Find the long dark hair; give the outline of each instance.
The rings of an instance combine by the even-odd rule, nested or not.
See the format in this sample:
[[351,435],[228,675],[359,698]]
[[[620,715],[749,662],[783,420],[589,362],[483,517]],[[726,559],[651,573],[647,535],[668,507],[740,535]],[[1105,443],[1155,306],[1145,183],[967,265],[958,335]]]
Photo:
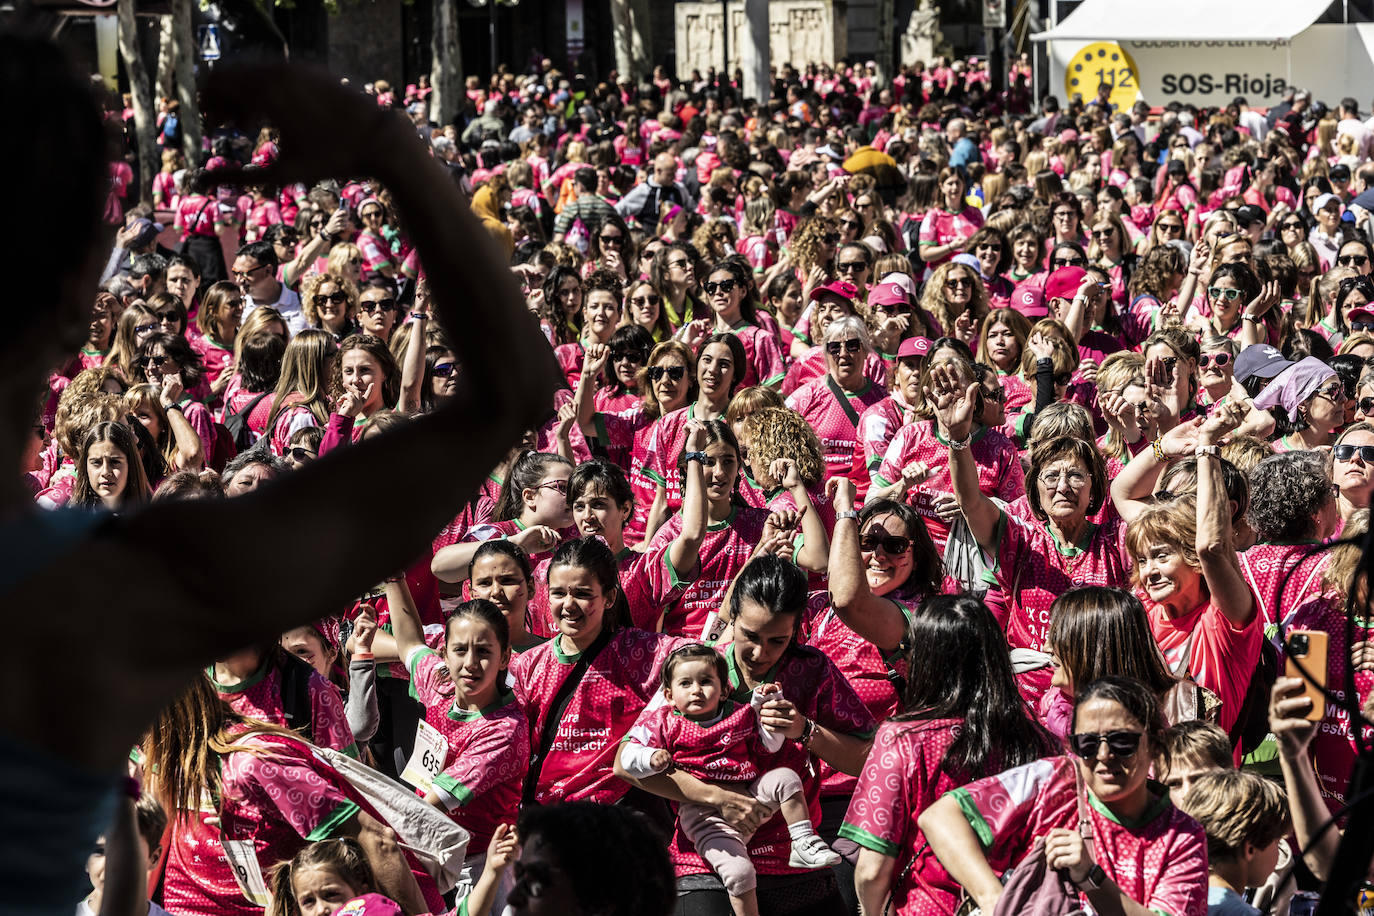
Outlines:
[[542,482],[551,467],[562,463],[572,468],[572,463],[561,455],[550,453],[527,451],[517,458],[508,472],[492,514],[493,521],[510,521],[518,518],[523,508],[523,490],[533,488]]
[[880,515],[892,515],[900,520],[912,542],[913,556],[913,566],[907,578],[891,597],[898,598],[916,598],[938,594],[942,587],[944,572],[943,560],[941,554],[934,544],[922,519],[908,503],[885,499],[868,502],[860,513],[859,523],[861,535],[870,519]]
[[925,599],[913,614],[908,629],[908,678],[903,712],[895,721],[911,721],[954,718],[962,720],[958,735],[946,751],[939,767],[954,780],[965,783],[1057,753],[1055,739],[1028,713],[1016,685],[1003,631],[982,601],[966,596],[938,595]]

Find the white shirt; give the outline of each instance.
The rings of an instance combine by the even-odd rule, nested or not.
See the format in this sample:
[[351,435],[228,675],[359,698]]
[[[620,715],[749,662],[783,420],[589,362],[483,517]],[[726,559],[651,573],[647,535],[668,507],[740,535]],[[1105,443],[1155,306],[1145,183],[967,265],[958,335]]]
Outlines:
[[243,320],[257,307],[272,307],[282,314],[290,333],[293,337],[308,327],[299,295],[284,284],[280,284],[281,294],[275,302],[260,302],[249,296],[245,297],[245,305],[242,315]]

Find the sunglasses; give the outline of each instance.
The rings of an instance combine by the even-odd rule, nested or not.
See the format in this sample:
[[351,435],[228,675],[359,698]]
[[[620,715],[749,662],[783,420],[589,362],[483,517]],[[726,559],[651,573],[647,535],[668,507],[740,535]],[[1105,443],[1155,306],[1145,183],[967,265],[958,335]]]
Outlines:
[[630,298],[631,305],[650,305],[657,306],[661,304],[662,299],[660,295],[656,294],[652,294],[645,296],[634,296]]
[[1229,302],[1234,301],[1240,296],[1242,291],[1236,288],[1231,288],[1209,287],[1207,291],[1210,298],[1215,299],[1224,299]]
[[1162,358],[1161,361],[1171,375],[1174,371],[1180,358],[1176,356]]
[[1299,221],[1289,221],[1281,224],[1281,229],[1284,231],[1303,231],[1304,227],[1303,223]]
[[1097,757],[1100,746],[1105,742],[1110,755],[1121,758],[1130,758],[1136,754],[1143,733],[1123,730],[1118,730],[1102,734],[1090,733],[1073,734],[1068,737],[1071,750],[1082,759],[1091,760]]
[[1006,397],[1006,392],[1004,387],[1000,387],[991,390],[985,389],[981,392],[984,398],[995,403],[1001,403],[1005,401]]
[[600,236],[600,242],[603,246],[608,245],[621,246],[624,240],[623,236],[617,235],[612,236]]
[[454,362],[436,364],[432,369],[431,373],[434,378],[449,378],[456,369]]
[[345,303],[347,299],[346,293],[342,291],[335,291],[334,293],[328,294],[314,294],[313,301],[317,307],[329,302],[337,305]]
[[370,301],[364,301],[360,303],[361,310],[365,312],[389,312],[395,310],[396,306],[396,299],[392,298],[388,298]]
[[840,356],[842,352],[857,353],[863,348],[863,342],[858,338],[852,338],[842,341],[831,341],[826,344],[826,349],[829,354],[836,357]]
[[648,354],[644,350],[636,348],[624,348],[610,350],[610,359],[613,361],[628,361],[636,363],[643,363],[647,361]]
[[1360,398],[1357,404],[1357,408],[1360,413],[1368,417],[1374,414],[1374,397]]
[[1370,261],[1367,255],[1342,255],[1337,258],[1338,265],[1349,267],[1362,267]]
[[1085,258],[1054,258],[1051,262],[1051,266],[1056,268],[1072,266],[1073,267],[1087,267],[1087,262]]
[[880,548],[889,555],[899,555],[904,553],[911,547],[912,539],[905,537],[885,534],[869,533],[862,536],[860,542],[860,549],[865,552],[875,552]]
[[724,293],[728,293],[734,290],[737,284],[734,278],[718,281],[708,281],[703,287],[708,295],[714,295],[718,292]]
[[[156,316],[160,322],[180,322],[180,316],[178,312],[174,311],[169,311],[165,312],[157,312]],[[236,307],[242,307],[242,299],[235,302]]]
[[1092,237],[1097,240],[1103,240],[1112,237],[1115,229],[1109,228],[1101,230],[1096,230],[1092,232]]
[[1184,227],[1181,223],[1158,223],[1157,228],[1162,231],[1183,233]]
[[1357,454],[1363,463],[1374,465],[1374,445],[1365,445],[1359,446],[1347,444],[1341,444],[1334,447],[1332,451],[1336,460],[1349,461]]
[[142,359],[142,363],[146,366],[150,365],[156,367],[162,367],[171,358],[165,355],[148,355]]
[[153,323],[148,324],[136,325],[134,329],[136,334],[140,335],[160,329],[160,323]]
[[673,382],[679,382],[686,376],[686,368],[682,366],[673,366],[669,367],[657,366],[648,369],[646,375],[651,382],[657,382],[661,380],[666,376]]
[[1374,332],[1374,321],[1351,321],[1349,327],[1352,332]]
[[1199,359],[1199,364],[1201,368],[1205,369],[1213,367],[1221,368],[1226,366],[1231,363],[1232,356],[1226,352],[1215,353],[1202,354]]
[[291,447],[288,451],[289,456],[297,462],[303,462],[307,460],[315,458],[316,454],[303,447]]
[[856,261],[837,263],[837,271],[840,273],[847,273],[858,272],[866,269],[867,265],[863,260]]
[[1341,403],[1347,398],[1343,384],[1337,381],[1317,390],[1314,396],[1319,396],[1336,403]]
[[947,289],[954,289],[966,287],[972,288],[973,284],[972,278],[968,277],[953,277],[946,280],[945,285]]
[[678,260],[674,260],[667,262],[667,266],[672,269],[687,269],[689,265],[689,261],[686,259],[680,259]]
[[836,244],[840,239],[839,233],[828,233],[822,238],[826,243],[832,245]]
[[841,227],[857,230],[861,230],[863,224],[859,221],[851,219],[843,219],[839,221]]

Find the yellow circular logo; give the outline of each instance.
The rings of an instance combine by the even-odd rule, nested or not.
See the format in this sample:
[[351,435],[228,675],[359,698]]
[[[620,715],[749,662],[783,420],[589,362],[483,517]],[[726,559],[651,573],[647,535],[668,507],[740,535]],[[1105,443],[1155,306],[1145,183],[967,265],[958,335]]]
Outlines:
[[1092,100],[1096,95],[1100,84],[1105,83],[1113,88],[1109,100],[1119,110],[1126,110],[1137,100],[1139,92],[1138,72],[1131,57],[1115,42],[1093,42],[1079,49],[1067,66],[1065,78],[1066,97],[1071,98],[1077,93],[1086,101]]

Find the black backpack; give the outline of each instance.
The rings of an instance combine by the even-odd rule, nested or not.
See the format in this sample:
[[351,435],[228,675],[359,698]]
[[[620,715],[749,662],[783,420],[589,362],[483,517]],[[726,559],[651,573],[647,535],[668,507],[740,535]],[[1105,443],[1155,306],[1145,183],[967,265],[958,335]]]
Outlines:
[[242,452],[252,447],[258,439],[257,434],[249,427],[248,419],[252,412],[264,398],[268,397],[271,392],[265,392],[258,395],[239,410],[225,415],[223,422],[224,426],[232,438],[237,451]]
[[313,707],[309,686],[311,677],[317,672],[311,665],[298,657],[283,650],[278,652],[277,669],[286,728],[293,730],[314,744],[312,723]]

